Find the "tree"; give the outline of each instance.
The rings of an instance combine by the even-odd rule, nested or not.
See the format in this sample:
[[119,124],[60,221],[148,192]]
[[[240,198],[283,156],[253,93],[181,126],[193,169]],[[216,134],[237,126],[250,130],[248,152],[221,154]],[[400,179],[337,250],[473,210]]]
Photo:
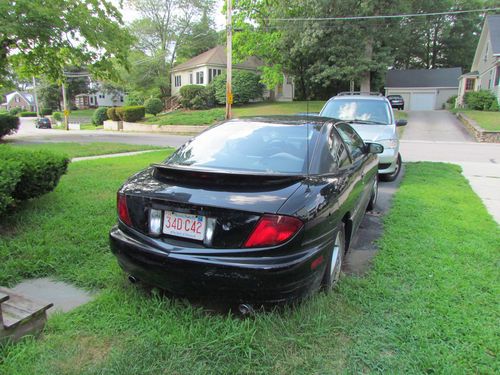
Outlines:
[[122,17],[117,8],[109,0],[7,0],[0,2],[0,78],[6,75],[9,66],[14,66],[22,76],[44,76],[52,82],[64,81],[63,70],[66,66],[85,66],[97,76],[104,78],[114,77],[113,60],[126,65],[128,51],[132,41],[130,35],[122,26]]
[[160,86],[160,97],[170,96],[170,70],[176,59],[178,49],[186,37],[190,34],[193,27],[203,14],[209,14],[215,0],[129,0],[129,4],[141,15],[141,19],[134,21],[130,28],[131,33],[137,38],[138,42],[137,48],[149,58],[149,62],[154,68],[154,79],[163,82]]

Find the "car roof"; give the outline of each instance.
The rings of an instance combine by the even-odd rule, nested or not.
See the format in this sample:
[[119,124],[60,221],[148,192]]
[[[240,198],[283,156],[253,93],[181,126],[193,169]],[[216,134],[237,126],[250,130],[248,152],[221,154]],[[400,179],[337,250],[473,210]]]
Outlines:
[[304,115],[276,115],[244,117],[239,118],[235,119],[225,122],[225,124],[232,123],[253,123],[275,125],[293,125],[297,126],[312,125],[319,125],[321,126],[328,122],[334,122],[341,121],[336,119],[328,117],[321,117],[313,114],[309,115]]
[[329,101],[332,100],[346,100],[359,99],[368,100],[381,101],[385,101],[387,97],[382,96],[368,95],[343,95],[341,96],[335,96],[329,99]]

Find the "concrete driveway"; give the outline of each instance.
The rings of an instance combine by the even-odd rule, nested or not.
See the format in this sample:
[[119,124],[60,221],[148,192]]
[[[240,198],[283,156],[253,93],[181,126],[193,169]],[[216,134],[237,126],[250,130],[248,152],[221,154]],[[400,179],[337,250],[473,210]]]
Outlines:
[[500,223],[500,144],[480,143],[474,141],[455,116],[447,111],[409,112],[408,124],[404,132],[401,143],[401,153],[404,161],[408,162],[421,161],[444,162],[457,164],[462,167],[464,176],[468,179],[473,189],[482,200],[488,210],[498,223]]

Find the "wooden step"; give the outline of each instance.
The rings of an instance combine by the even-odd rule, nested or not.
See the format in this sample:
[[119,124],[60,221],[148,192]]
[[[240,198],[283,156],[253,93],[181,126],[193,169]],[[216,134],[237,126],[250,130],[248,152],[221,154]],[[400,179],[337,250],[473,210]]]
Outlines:
[[36,301],[27,298],[6,288],[0,288],[0,301],[2,296],[8,296],[1,304],[0,309],[3,321],[0,327],[0,339],[5,338],[9,338],[15,341],[25,335],[29,334],[36,335],[43,329],[46,321],[46,310],[53,306],[53,304]]
[[4,293],[0,291],[0,305],[3,302],[7,301],[9,299],[9,295]]

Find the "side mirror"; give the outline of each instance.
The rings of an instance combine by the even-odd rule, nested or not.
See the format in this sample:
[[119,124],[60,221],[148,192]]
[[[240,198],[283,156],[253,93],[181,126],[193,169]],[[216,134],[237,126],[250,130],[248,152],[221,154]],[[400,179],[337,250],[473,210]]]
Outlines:
[[369,143],[367,144],[368,148],[368,152],[374,154],[380,154],[384,152],[384,148],[383,145],[376,143]]
[[396,125],[397,127],[402,126],[406,126],[407,124],[407,120],[401,119],[396,121]]

